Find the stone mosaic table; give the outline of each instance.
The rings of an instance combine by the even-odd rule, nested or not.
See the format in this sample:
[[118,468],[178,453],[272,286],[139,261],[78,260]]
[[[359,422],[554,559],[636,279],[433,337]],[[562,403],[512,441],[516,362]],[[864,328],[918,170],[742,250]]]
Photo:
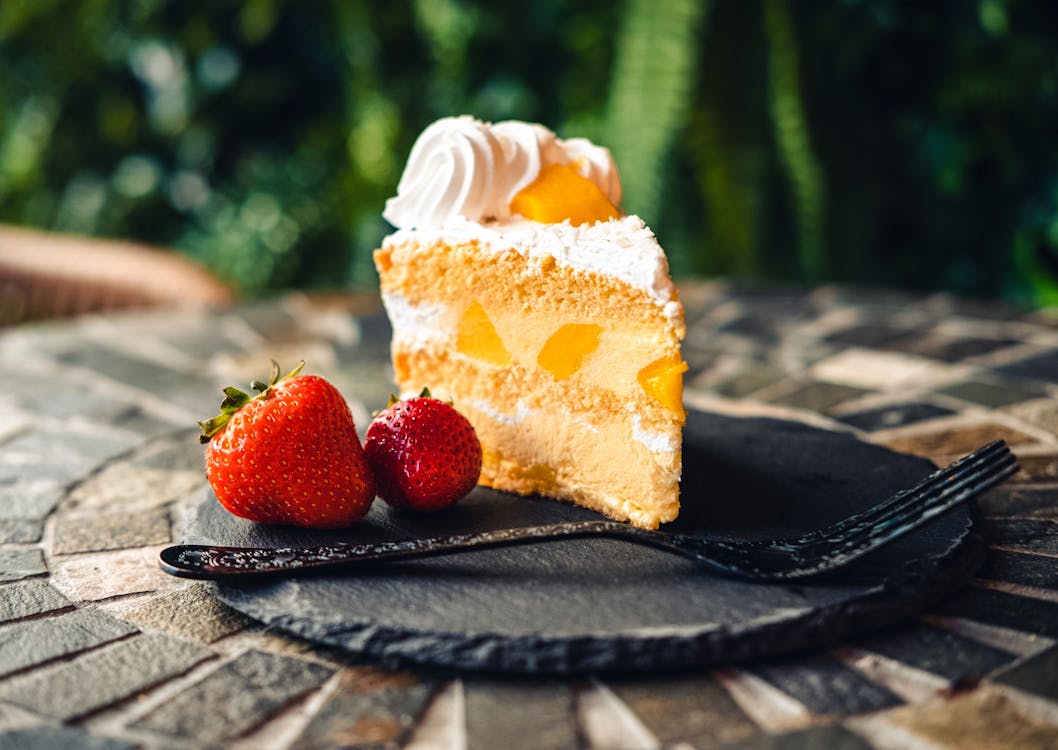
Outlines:
[[157,551],[174,539],[205,487],[194,422],[215,411],[220,386],[258,378],[269,362],[306,360],[350,397],[356,422],[363,427],[389,394],[388,327],[374,300],[288,298],[216,313],[188,312],[89,318],[8,329],[0,335],[0,352],[8,374],[0,396],[0,748],[196,748],[210,746],[253,748],[781,748],[1056,748],[1058,738],[1058,319],[938,296],[916,297],[846,290],[751,290],[715,285],[688,285],[687,401],[704,409],[797,417],[943,463],[999,436],[1020,456],[1022,474],[979,499],[992,555],[976,580],[921,616],[824,650],[717,670],[622,679],[532,680],[389,669],[267,630],[216,602],[210,585],[166,577],[155,565]]

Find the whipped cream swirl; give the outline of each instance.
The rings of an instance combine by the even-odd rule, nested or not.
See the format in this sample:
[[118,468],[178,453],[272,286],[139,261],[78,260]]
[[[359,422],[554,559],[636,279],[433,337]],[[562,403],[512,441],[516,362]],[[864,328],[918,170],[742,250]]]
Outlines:
[[511,217],[509,206],[516,194],[536,179],[543,167],[552,164],[568,164],[597,185],[615,206],[621,202],[621,185],[617,170],[609,150],[582,138],[562,140],[543,125],[510,120],[490,125],[468,116],[441,118],[425,129],[413,146],[395,196],[387,201],[382,217],[399,229],[440,228],[456,219],[475,221],[504,220]]

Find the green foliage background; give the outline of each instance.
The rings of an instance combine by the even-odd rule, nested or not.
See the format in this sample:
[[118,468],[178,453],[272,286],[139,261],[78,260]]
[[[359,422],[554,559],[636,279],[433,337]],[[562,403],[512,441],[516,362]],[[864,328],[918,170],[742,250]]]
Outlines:
[[604,0],[494,3],[483,0],[349,0],[183,3],[172,0],[4,0],[0,13],[0,221],[96,235],[136,238],[186,251],[250,296],[285,287],[373,286],[370,252],[388,229],[380,215],[417,132],[439,116],[467,112],[489,120],[516,118],[542,121],[566,136],[585,135],[612,147],[625,183],[625,210],[641,214],[659,235],[677,275],[715,275],[809,283],[836,281],[990,295],[1033,304],[1058,304],[1058,10],[1044,0],[801,0]]

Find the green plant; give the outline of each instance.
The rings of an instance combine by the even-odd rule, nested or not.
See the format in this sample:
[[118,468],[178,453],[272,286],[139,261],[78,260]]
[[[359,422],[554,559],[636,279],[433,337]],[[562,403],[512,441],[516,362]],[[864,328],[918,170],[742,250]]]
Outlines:
[[131,237],[185,251],[252,296],[287,287],[374,287],[371,251],[388,229],[379,216],[417,133],[436,117],[457,113],[543,121],[564,136],[583,135],[611,145],[623,174],[627,209],[642,214],[658,234],[677,274],[813,283],[834,281],[956,291],[1040,304],[1058,299],[1056,254],[1058,133],[1058,18],[1042,0],[940,0],[931,4],[889,0],[707,2],[703,0],[639,0],[494,4],[478,0],[415,0],[401,5],[370,0],[253,0],[240,4],[189,4],[166,0],[92,0],[71,4],[15,1],[0,4],[0,221],[89,234]]

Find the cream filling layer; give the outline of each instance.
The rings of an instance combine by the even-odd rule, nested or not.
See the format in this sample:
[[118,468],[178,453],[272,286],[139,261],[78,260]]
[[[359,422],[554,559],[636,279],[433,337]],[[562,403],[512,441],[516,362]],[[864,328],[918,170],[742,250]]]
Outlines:
[[382,294],[381,299],[392,327],[394,342],[416,352],[431,346],[444,345],[454,340],[453,332],[455,319],[454,315],[446,305],[439,303],[414,304],[398,293]]
[[509,414],[502,412],[489,403],[483,400],[476,400],[469,403],[475,408],[490,417],[495,421],[511,426],[519,424],[529,417],[537,412],[529,408],[523,402],[518,402],[515,414]]
[[632,421],[632,433],[633,439],[646,447],[654,453],[674,453],[681,448],[671,434],[649,431],[642,428],[642,419],[640,414],[633,412]]
[[[434,346],[443,346],[452,342],[455,316],[447,306],[440,303],[413,304],[400,294],[392,293],[381,296],[392,326],[394,343],[411,351],[418,351]],[[643,429],[640,414],[632,413],[632,439],[655,453],[676,453],[680,448],[678,442],[672,435]],[[494,420],[507,425],[517,425],[536,412],[520,401],[514,414],[504,413],[486,401],[475,401],[471,405]],[[453,356],[465,357],[456,351]]]

